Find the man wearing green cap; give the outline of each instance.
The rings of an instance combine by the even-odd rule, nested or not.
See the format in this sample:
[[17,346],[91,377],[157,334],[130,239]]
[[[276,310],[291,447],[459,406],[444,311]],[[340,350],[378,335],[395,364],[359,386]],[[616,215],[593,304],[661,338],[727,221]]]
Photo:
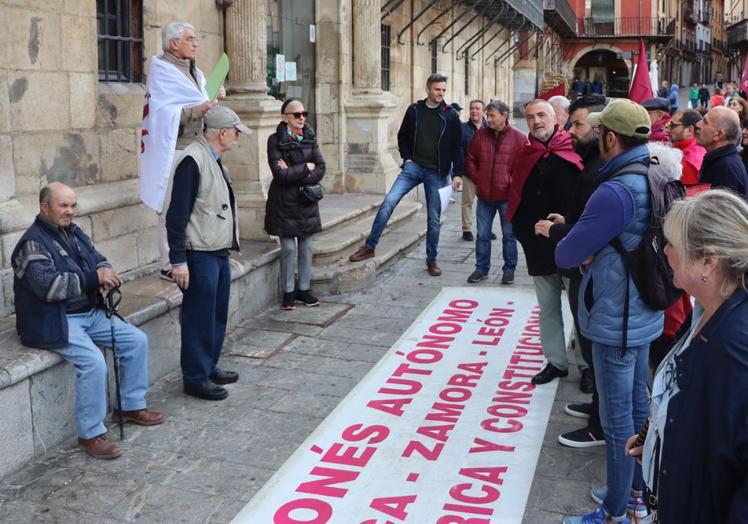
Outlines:
[[[650,343],[659,337],[663,328],[663,313],[647,306],[640,297],[635,285],[627,285],[628,276],[621,257],[610,242],[618,238],[626,251],[634,251],[649,227],[651,211],[647,174],[649,169],[661,169],[657,164],[650,164],[650,155],[646,144],[649,140],[651,121],[645,108],[627,99],[613,100],[602,112],[589,114],[589,123],[598,128],[601,157],[605,162],[599,169],[596,180],[600,184],[590,198],[581,217],[566,237],[557,244],[555,255],[557,265],[562,268],[585,267],[579,294],[579,320],[582,334],[592,341],[596,383],[601,405],[601,416],[607,451],[607,487],[592,489],[592,498],[601,505],[596,511],[583,517],[570,517],[564,520],[564,524],[627,522],[627,512],[639,517],[646,515],[647,511],[641,500],[642,480],[641,468],[635,466],[633,458],[627,456],[624,449],[627,439],[644,425],[648,415],[647,392],[648,356]],[[623,307],[627,290],[629,303],[626,343],[624,348]]]

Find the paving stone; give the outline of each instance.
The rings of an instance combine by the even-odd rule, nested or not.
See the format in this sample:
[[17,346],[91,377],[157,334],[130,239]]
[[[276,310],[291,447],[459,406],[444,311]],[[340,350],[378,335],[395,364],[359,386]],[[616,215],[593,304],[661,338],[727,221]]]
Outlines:
[[122,515],[125,522],[143,522],[166,523],[181,522],[185,523],[202,522],[208,520],[213,512],[224,500],[223,498],[195,492],[182,490],[168,486],[143,484],[133,491],[115,507],[112,513]]
[[319,307],[307,307],[299,304],[294,310],[289,311],[273,308],[266,310],[259,318],[291,323],[310,324],[314,326],[327,327],[353,306],[345,304],[322,302]]

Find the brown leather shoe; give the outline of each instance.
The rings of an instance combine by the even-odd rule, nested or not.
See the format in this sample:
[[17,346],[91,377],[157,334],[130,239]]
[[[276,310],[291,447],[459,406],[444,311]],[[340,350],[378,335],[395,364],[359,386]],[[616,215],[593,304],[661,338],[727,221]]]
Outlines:
[[106,434],[101,434],[101,435],[88,439],[79,438],[78,441],[80,446],[92,456],[98,459],[115,459],[121,456],[121,450],[119,446],[109,440],[106,436]]
[[[165,418],[163,414],[158,412],[141,409],[142,410],[127,411],[123,411],[123,421],[129,421],[142,426],[154,426],[163,423]],[[112,422],[118,422],[119,418],[118,411],[114,410],[112,413]]]
[[432,276],[440,276],[442,273],[442,271],[438,265],[436,261],[432,262],[427,262],[427,267],[428,273]]
[[349,260],[352,262],[358,262],[375,256],[375,250],[367,245],[364,245],[351,255],[350,254]]

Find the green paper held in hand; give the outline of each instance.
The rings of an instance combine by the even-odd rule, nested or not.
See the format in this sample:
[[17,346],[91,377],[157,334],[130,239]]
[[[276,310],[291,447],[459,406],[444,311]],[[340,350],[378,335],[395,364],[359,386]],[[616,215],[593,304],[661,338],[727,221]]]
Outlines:
[[209,77],[206,86],[206,92],[210,101],[215,100],[219,91],[225,80],[229,69],[229,59],[226,53],[223,54],[217,63]]

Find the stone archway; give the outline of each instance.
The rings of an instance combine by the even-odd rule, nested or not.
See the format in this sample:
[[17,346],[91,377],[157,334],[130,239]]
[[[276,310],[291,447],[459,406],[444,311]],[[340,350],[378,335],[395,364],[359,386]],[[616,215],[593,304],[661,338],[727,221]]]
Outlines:
[[589,82],[596,87],[602,86],[604,94],[613,97],[623,97],[627,96],[631,80],[629,66],[623,59],[619,58],[620,50],[612,48],[590,48],[579,52],[570,63],[572,67],[572,76]]

